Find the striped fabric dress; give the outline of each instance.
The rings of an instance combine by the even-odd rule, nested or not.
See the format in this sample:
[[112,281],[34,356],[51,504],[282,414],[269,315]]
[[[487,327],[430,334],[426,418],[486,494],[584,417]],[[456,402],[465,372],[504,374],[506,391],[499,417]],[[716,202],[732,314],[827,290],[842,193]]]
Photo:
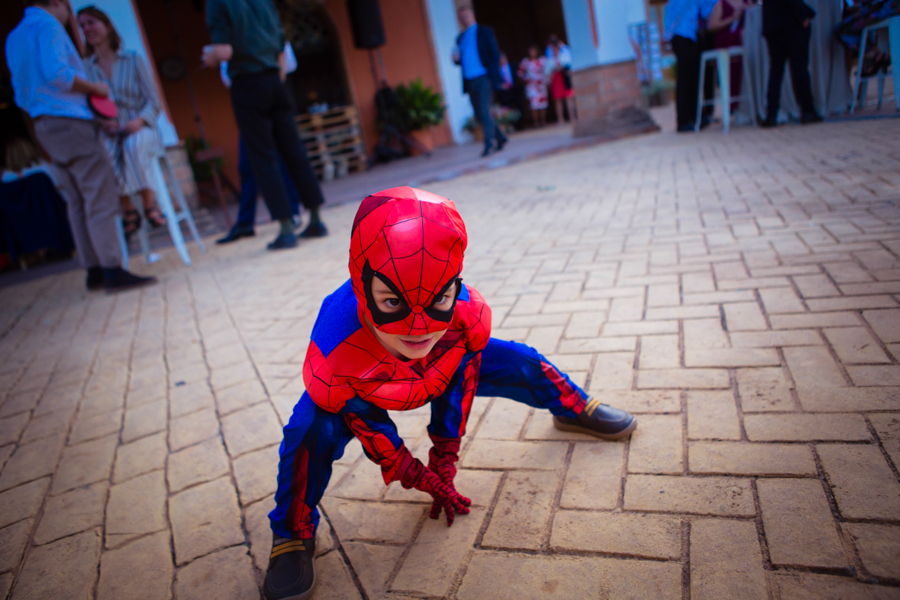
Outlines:
[[104,141],[118,179],[121,194],[129,196],[146,189],[154,189],[151,166],[163,150],[160,135],[155,124],[160,108],[160,103],[149,71],[143,59],[133,51],[119,49],[112,70],[112,77],[108,78],[97,62],[96,55],[87,58],[84,63],[90,80],[107,84],[118,109],[118,123],[120,127],[137,118],[143,119],[148,125],[133,134],[124,133],[112,136],[104,134]]

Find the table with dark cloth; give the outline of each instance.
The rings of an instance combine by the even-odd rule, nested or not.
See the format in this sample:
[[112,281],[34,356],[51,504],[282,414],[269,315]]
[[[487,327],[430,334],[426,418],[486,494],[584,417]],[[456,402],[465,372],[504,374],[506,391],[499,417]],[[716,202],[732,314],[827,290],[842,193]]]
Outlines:
[[[815,109],[823,116],[843,113],[848,110],[852,100],[852,89],[847,73],[844,48],[836,39],[833,33],[837,25],[841,20],[842,0],[804,0],[818,15],[811,21],[810,50],[810,76]],[[758,5],[746,10],[743,39],[744,68],[748,70],[752,93],[759,120],[764,119],[766,114],[766,96],[770,67],[768,49],[762,33],[762,6]],[[779,120],[784,120],[785,113],[796,120],[800,118],[800,109],[793,92],[789,66],[787,66],[781,93]],[[740,122],[748,122],[750,113],[749,104],[746,99],[741,101],[735,117]]]
[[52,250],[65,254],[73,252],[74,244],[66,213],[66,206],[49,177],[43,173],[34,173],[21,179],[0,183],[0,251],[9,253],[13,261],[18,260],[19,256],[45,249]]

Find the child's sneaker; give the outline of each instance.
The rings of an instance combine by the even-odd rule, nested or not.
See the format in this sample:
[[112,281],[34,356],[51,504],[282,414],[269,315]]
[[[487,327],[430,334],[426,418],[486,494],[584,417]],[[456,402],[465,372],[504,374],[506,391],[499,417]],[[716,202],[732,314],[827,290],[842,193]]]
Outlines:
[[275,537],[264,584],[264,592],[266,600],[307,600],[312,597],[316,581],[314,564],[315,550],[315,539],[291,540]]
[[554,426],[559,430],[583,433],[607,440],[617,440],[628,436],[633,432],[637,425],[635,417],[626,411],[601,403],[593,397],[575,419],[561,416],[554,416]]

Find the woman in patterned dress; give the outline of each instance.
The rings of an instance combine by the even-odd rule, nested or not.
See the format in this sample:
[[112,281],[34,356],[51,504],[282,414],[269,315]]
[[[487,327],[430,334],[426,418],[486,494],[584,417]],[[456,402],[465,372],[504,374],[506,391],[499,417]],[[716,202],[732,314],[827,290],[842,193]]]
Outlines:
[[525,94],[528,99],[533,121],[536,127],[543,127],[545,120],[545,111],[548,105],[548,99],[546,77],[547,60],[540,56],[538,46],[533,45],[528,48],[529,55],[520,62],[517,73],[525,84]]
[[133,233],[140,225],[140,216],[131,203],[131,196],[140,195],[146,218],[152,226],[159,227],[166,222],[155,202],[152,166],[162,152],[162,143],[156,124],[160,106],[150,73],[143,59],[134,51],[122,49],[120,38],[106,13],[89,5],[78,12],[78,19],[86,40],[86,54],[85,66],[90,80],[107,84],[118,109],[117,120],[104,122],[105,144],[119,182],[121,198],[125,212],[123,218],[126,234]]

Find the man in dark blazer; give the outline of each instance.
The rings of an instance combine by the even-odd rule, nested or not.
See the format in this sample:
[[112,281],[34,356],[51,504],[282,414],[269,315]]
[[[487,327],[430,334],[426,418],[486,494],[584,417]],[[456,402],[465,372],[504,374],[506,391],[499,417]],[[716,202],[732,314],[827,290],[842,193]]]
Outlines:
[[761,126],[768,127],[775,127],[779,105],[780,95],[786,60],[790,62],[791,75],[794,92],[801,109],[801,124],[817,122],[823,120],[815,111],[812,95],[808,65],[809,61],[810,21],[817,13],[801,0],[764,0],[763,5],[763,34],[767,41],[770,58],[770,73],[767,95],[767,117]]
[[490,111],[494,91],[502,88],[502,80],[499,69],[500,51],[494,32],[491,28],[477,25],[472,7],[462,6],[457,10],[462,32],[456,39],[457,48],[453,55],[454,62],[462,67],[463,85],[464,92],[469,94],[477,120],[483,126],[485,146],[482,156],[488,156],[494,149],[494,140],[496,140],[496,151],[502,150],[507,141],[506,135],[494,124]]

